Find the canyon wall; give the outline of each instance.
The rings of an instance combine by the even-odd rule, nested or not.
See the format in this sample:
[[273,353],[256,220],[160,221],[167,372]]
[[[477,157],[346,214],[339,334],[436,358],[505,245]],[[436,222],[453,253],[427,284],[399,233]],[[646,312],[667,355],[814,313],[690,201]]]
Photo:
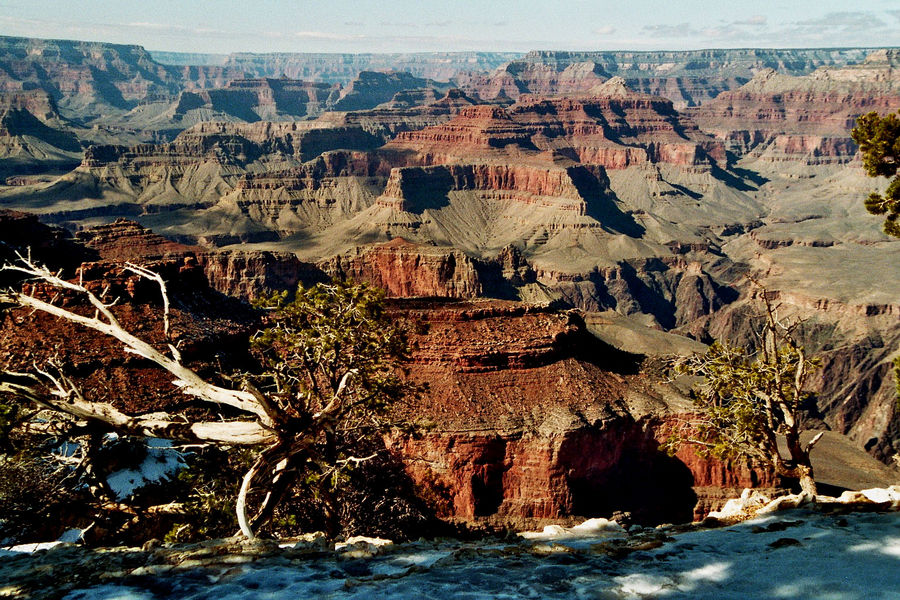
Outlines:
[[810,164],[847,163],[855,156],[856,147],[849,135],[858,116],[873,110],[883,114],[900,109],[900,82],[894,73],[900,63],[900,57],[896,50],[884,50],[870,55],[860,64],[842,67],[823,67],[808,75],[794,76],[770,69],[761,71],[739,89],[728,91],[690,113],[703,128],[725,142],[730,150],[741,156],[752,153],[754,157],[771,162],[802,160]]
[[457,84],[468,93],[483,100],[503,98],[517,99],[521,93],[536,93],[544,95],[567,95],[583,93],[604,80],[617,76],[623,78],[630,89],[670,99],[679,109],[704,104],[724,91],[734,89],[747,82],[758,72],[765,69],[773,69],[788,75],[805,75],[822,66],[843,66],[861,61],[876,48],[855,49],[717,49],[682,51],[533,51],[489,74],[477,73],[459,76]]

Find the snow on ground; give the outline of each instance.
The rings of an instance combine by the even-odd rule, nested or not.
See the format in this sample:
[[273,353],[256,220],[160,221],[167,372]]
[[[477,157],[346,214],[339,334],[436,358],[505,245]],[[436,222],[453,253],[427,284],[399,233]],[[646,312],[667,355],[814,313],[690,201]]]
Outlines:
[[148,484],[162,481],[171,477],[185,465],[181,452],[173,447],[169,440],[154,438],[146,438],[146,455],[142,463],[135,468],[116,471],[107,477],[108,484],[118,500],[123,500],[129,497],[138,489]]
[[[510,543],[426,542],[371,547],[371,553],[343,551],[291,560],[281,556],[215,570],[187,569],[123,580],[122,585],[105,585],[68,594],[66,600],[146,600],[175,597],[186,600],[407,599],[591,599],[736,599],[759,598],[837,600],[900,599],[900,512],[846,512],[805,507],[766,515],[731,526],[677,533],[672,530],[617,531],[615,527],[595,523],[577,530],[548,531]],[[626,542],[631,544],[632,552],[617,552]]]

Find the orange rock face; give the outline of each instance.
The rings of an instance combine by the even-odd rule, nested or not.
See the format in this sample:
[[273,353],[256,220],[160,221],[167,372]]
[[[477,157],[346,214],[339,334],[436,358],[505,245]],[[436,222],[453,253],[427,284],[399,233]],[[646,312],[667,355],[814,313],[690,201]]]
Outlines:
[[419,212],[434,202],[437,191],[469,190],[492,192],[492,196],[512,200],[526,204],[535,204],[573,211],[580,215],[585,214],[585,203],[573,179],[572,170],[579,167],[566,168],[503,164],[472,164],[464,165],[449,164],[429,167],[409,167],[393,169],[378,204],[409,212]]

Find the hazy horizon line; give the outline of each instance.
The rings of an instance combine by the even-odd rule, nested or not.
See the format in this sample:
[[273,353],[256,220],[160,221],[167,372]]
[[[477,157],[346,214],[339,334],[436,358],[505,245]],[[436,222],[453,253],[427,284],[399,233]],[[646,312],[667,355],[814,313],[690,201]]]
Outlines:
[[255,54],[264,55],[297,54],[358,55],[429,54],[469,54],[473,53],[500,54],[559,53],[563,52],[572,53],[647,53],[670,52],[679,53],[713,51],[766,50],[780,51],[801,50],[855,50],[900,49],[900,46],[890,45],[777,46],[760,45],[756,46],[741,45],[737,46],[700,46],[692,48],[681,48],[661,47],[654,49],[620,48],[575,49],[567,48],[532,48],[528,50],[489,50],[481,49],[459,50],[442,50],[436,49],[424,50],[370,51],[355,52],[351,51],[329,51],[289,50],[269,51],[235,50],[227,52],[215,52],[180,50],[169,50],[158,48],[152,48],[140,43],[111,42],[98,39],[88,39],[53,37],[21,36],[0,34],[0,38],[31,40],[39,40],[51,42],[74,42],[88,44],[101,44],[111,46],[128,46],[139,47],[150,53],[213,56],[225,57],[238,54]]

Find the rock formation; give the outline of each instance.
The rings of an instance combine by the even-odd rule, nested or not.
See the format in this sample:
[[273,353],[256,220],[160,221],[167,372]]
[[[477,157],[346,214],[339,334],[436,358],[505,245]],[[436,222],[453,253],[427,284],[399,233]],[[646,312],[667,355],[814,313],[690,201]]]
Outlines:
[[259,79],[240,79],[228,81],[223,87],[203,90],[181,92],[175,105],[172,116],[173,120],[191,124],[203,121],[219,121],[231,119],[244,122],[294,120],[317,115],[330,106],[338,99],[339,86],[294,80],[263,78]]
[[[231,97],[247,99],[227,120],[287,115],[278,87],[295,95],[294,111],[320,92],[335,103],[331,86],[276,79],[285,73],[251,72],[257,79],[230,84],[210,67],[208,83],[229,91],[196,88],[141,102],[129,100],[116,124],[95,128],[90,135],[117,143],[92,146],[77,169],[62,176],[13,177],[0,191],[2,205],[34,211],[45,221],[80,230],[124,216],[184,244],[202,246],[193,256],[216,289],[252,297],[261,290],[343,273],[385,286],[392,295],[516,298],[616,313],[657,333],[673,329],[707,342],[717,338],[751,344],[755,293],[743,275],[750,274],[781,299],[785,316],[806,319],[802,332],[808,352],[823,354],[824,367],[811,420],[850,435],[856,444],[887,462],[900,450],[900,433],[889,372],[891,351],[900,346],[896,317],[900,283],[879,274],[894,272],[900,244],[883,236],[860,202],[879,182],[863,177],[846,132],[859,112],[897,108],[895,52],[881,52],[858,66],[844,64],[863,56],[863,50],[715,50],[683,53],[534,53],[489,77],[459,78],[463,90],[402,89],[411,78],[396,74],[365,75],[343,98],[363,102],[366,82],[383,90],[365,102],[384,101],[373,109],[323,113],[313,120],[272,123],[204,122],[172,137],[177,130],[128,128],[127,122],[164,127],[182,101],[183,126]],[[9,110],[27,110],[45,126],[64,133],[80,126],[65,119],[74,101],[57,92],[33,95],[20,80],[4,98]],[[261,71],[289,64],[288,56],[258,57]],[[331,57],[319,57],[331,74],[342,70]],[[158,134],[164,143],[131,143]],[[702,102],[699,108],[680,112],[676,105]],[[716,90],[729,88],[715,101],[706,101]],[[72,64],[86,61],[82,47]],[[642,92],[668,93],[669,100]],[[314,79],[298,71],[287,76]]]
[[872,111],[887,113],[900,108],[900,56],[895,49],[872,53],[862,64],[840,67],[823,67],[806,76],[792,76],[770,69],[759,71],[754,78],[739,89],[726,92],[691,113],[703,128],[728,144],[729,149],[740,156],[752,152],[762,160],[775,162],[801,160],[811,164],[851,161],[857,148],[848,135],[859,115]]
[[822,66],[842,66],[862,60],[872,49],[717,49],[686,51],[618,51],[590,52],[534,51],[499,68],[491,74],[475,73],[458,77],[458,85],[472,96],[485,100],[504,98],[517,99],[520,94],[565,95],[583,93],[600,82],[615,76],[622,77],[630,88],[640,92],[668,98],[680,109],[705,103],[724,91],[734,89],[747,82],[760,70],[773,69],[788,75],[805,75]]
[[634,93],[627,89],[620,78],[592,87],[588,96],[548,99],[532,96],[521,96],[518,102],[506,109],[485,105],[462,109],[451,122],[417,131],[401,133],[386,149],[416,152],[424,164],[497,158],[512,148],[524,157],[544,152],[580,162],[614,169],[647,162],[662,162],[689,166],[708,164],[710,159],[724,160],[724,152],[720,144],[703,136],[694,124],[681,118],[668,100]]
[[409,376],[428,384],[427,403],[408,406],[409,413],[434,424],[433,430],[419,438],[396,441],[415,478],[444,498],[446,515],[468,518],[491,517],[521,523],[523,519],[557,518],[569,515],[598,516],[618,511],[630,511],[639,522],[692,519],[696,505],[703,514],[723,488],[772,485],[772,480],[763,473],[742,469],[729,470],[688,450],[672,459],[659,450],[659,444],[668,434],[667,419],[674,419],[681,406],[629,365],[632,358],[589,336],[580,317],[546,308],[493,302],[435,303],[404,303],[408,316],[428,324],[416,337]]
[[347,87],[341,90],[340,96],[334,104],[332,109],[340,111],[363,110],[373,108],[380,104],[388,102],[394,98],[398,93],[430,90],[445,91],[450,87],[446,84],[439,84],[433,81],[419,78],[405,72],[395,72],[387,73],[367,71],[362,71]]
[[0,171],[0,180],[8,176],[50,171],[67,171],[75,167],[80,161],[82,149],[78,139],[69,132],[48,126],[25,108],[10,108],[0,112]]
[[428,297],[475,298],[484,294],[476,262],[462,252],[453,249],[428,247],[410,243],[399,237],[392,241],[375,247],[359,247],[349,254],[336,256],[323,264],[323,270],[334,277],[366,282],[385,290],[388,296],[401,297]]
[[[418,78],[447,81],[462,71],[489,71],[508,61],[520,57],[520,53],[486,52],[431,52],[427,53],[384,53],[374,54],[308,53],[231,53],[222,62],[222,66],[247,73],[251,77],[283,77],[331,83],[347,84],[363,71],[405,71]],[[174,62],[167,55],[176,53],[153,53],[164,63]]]

